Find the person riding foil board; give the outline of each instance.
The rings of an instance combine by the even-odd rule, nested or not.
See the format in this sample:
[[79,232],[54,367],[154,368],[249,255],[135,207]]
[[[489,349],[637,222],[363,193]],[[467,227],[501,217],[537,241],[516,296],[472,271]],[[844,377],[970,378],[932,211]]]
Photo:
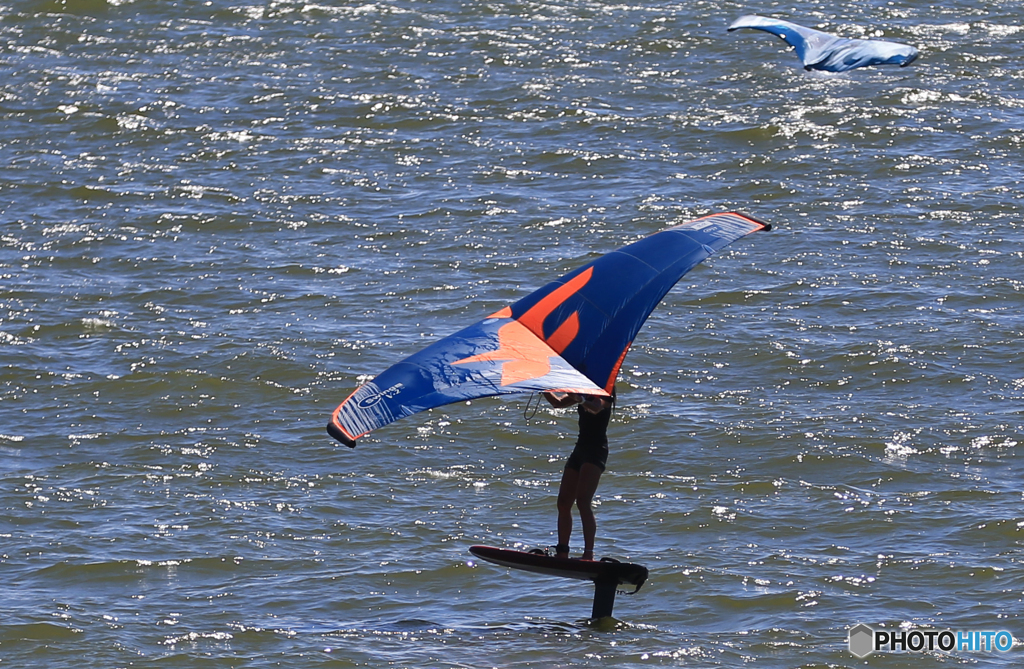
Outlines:
[[609,451],[606,431],[611,415],[615,396],[609,397],[571,393],[559,393],[545,392],[544,396],[553,407],[560,408],[576,405],[579,417],[579,432],[576,444],[563,469],[557,500],[557,532],[558,542],[555,548],[555,557],[566,558],[569,553],[569,542],[573,527],[572,508],[575,503],[581,520],[584,542],[583,560],[593,560],[596,535],[596,519],[592,506],[592,500],[606,466]]

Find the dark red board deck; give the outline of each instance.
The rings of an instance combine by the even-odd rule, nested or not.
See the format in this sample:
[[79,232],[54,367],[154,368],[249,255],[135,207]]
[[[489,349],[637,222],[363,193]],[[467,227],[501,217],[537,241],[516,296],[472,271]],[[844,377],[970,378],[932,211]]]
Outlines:
[[546,575],[620,585],[632,585],[638,588],[648,577],[648,569],[640,565],[605,559],[598,561],[588,561],[570,558],[561,558],[540,554],[480,545],[474,545],[469,550],[474,556],[492,563],[507,567]]

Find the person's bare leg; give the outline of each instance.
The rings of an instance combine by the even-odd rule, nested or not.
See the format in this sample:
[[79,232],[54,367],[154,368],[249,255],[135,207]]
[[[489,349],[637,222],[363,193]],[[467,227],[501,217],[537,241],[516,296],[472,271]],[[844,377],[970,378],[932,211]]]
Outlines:
[[[558,546],[568,546],[571,535],[573,522],[572,515],[572,507],[576,499],[579,476],[579,470],[564,468],[557,498],[557,524]],[[568,557],[568,550],[556,552],[556,557]]]
[[583,463],[577,477],[575,500],[582,524],[585,545],[582,560],[593,560],[593,554],[596,536],[596,518],[592,508],[592,500],[598,486],[600,478],[603,472],[601,468],[591,463]]

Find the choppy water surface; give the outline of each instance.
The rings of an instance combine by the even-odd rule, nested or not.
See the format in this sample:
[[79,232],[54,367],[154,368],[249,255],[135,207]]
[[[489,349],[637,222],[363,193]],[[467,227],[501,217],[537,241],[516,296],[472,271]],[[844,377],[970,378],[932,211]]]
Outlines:
[[[1024,137],[1022,10],[1018,2],[777,3],[437,2],[364,3],[23,0],[0,6],[0,234],[0,663],[6,666],[272,667],[855,666],[845,635],[852,624],[1008,631],[1022,639],[1022,432],[1024,292],[1020,159]],[[617,624],[589,625],[590,588],[470,563],[469,544],[551,545],[557,477],[572,440],[573,416],[546,409],[527,421],[524,400],[483,400],[436,410],[383,428],[349,452],[323,431],[329,412],[361,379],[598,255],[685,219],[737,208],[777,227],[736,243],[685,277],[642,330],[621,374],[610,467],[599,491],[599,553],[647,564],[652,578],[638,595],[617,600]],[[786,45],[764,33],[724,31],[732,20],[748,12],[770,14],[851,36],[882,36],[921,47],[917,64],[832,75],[804,72]],[[1014,666],[1017,652],[932,654],[945,665]],[[916,654],[870,657],[871,666],[920,667]]]

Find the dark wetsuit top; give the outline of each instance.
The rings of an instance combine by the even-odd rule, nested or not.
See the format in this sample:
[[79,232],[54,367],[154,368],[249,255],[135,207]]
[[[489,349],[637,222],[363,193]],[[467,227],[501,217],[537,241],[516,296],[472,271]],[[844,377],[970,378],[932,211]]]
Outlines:
[[610,406],[596,414],[590,413],[581,404],[578,408],[579,418],[579,436],[575,447],[566,464],[566,468],[573,469],[578,471],[583,464],[588,462],[597,466],[604,472],[608,455],[608,443],[606,432],[612,410]]

